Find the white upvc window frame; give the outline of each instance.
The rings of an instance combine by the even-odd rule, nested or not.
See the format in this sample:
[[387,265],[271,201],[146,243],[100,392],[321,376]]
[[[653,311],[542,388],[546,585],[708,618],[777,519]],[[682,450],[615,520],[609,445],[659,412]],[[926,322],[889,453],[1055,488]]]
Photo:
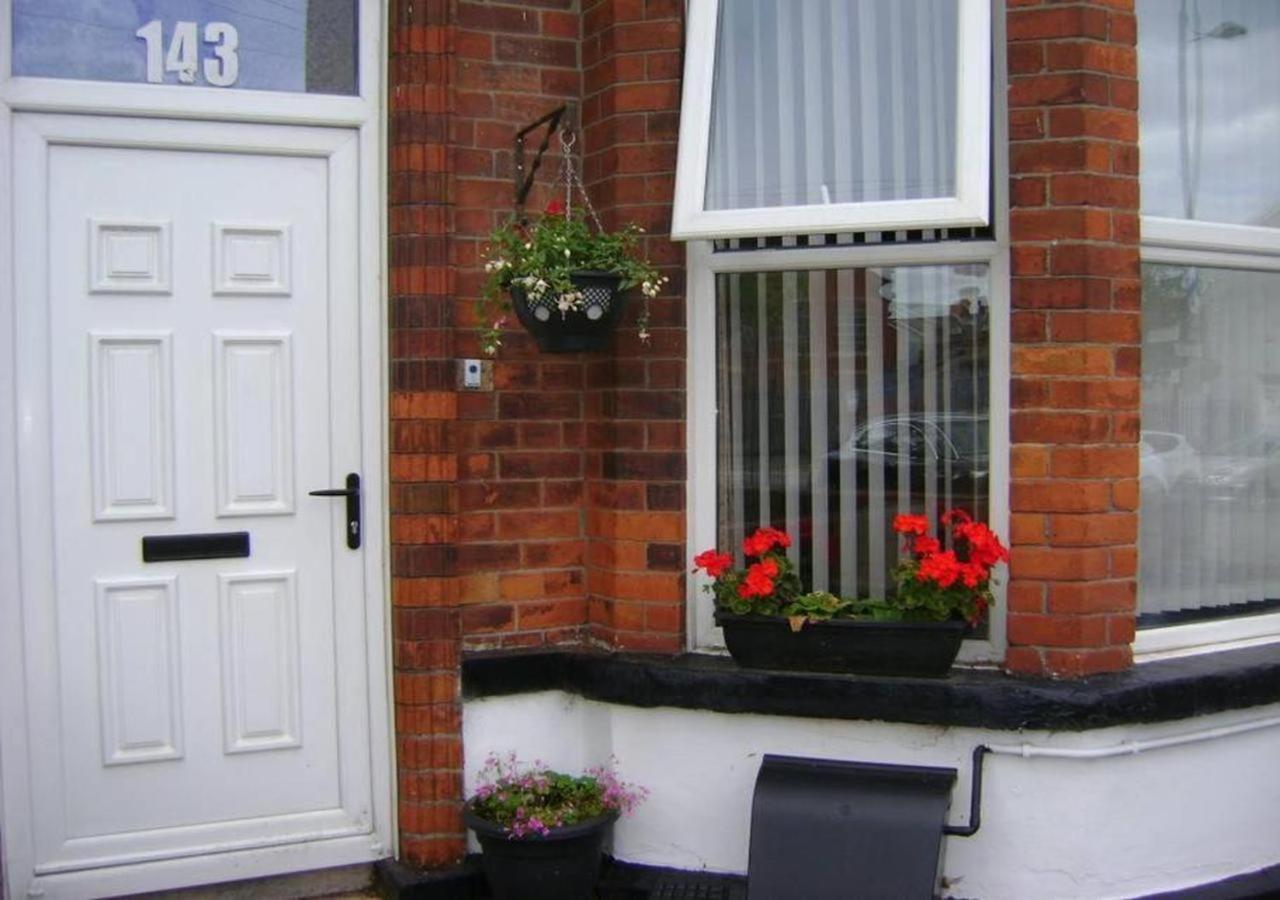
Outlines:
[[954,0],[958,5],[957,133],[955,151],[956,196],[944,198],[709,210],[705,207],[719,10],[723,0],[689,0],[685,63],[672,234],[674,240],[981,226],[990,222],[990,188],[992,37],[991,0]]
[[[1280,228],[1273,229],[1217,223],[1149,217],[1142,217],[1141,263],[1179,265],[1252,271],[1280,272]],[[1143,662],[1280,641],[1280,613],[1265,613],[1182,624],[1138,628],[1132,648],[1137,662]]]
[[[1280,272],[1280,229],[1219,222],[1143,215],[1141,219],[1141,263],[1159,264],[1270,272]],[[1152,626],[1138,629],[1132,646],[1136,661],[1143,662],[1280,641],[1280,612],[1162,626]]]
[[[723,273],[745,273],[980,263],[989,266],[989,357],[990,487],[986,520],[998,534],[1008,535],[1010,334],[1009,329],[1009,267],[1007,242],[1003,239],[949,243],[831,245],[818,247],[714,252],[710,241],[691,241],[688,246],[687,326],[689,337],[687,377],[688,419],[687,458],[687,535],[691,553],[717,545],[717,468],[716,276]],[[713,622],[713,602],[702,588],[709,583],[704,574],[688,578],[687,617],[690,650],[723,652],[723,632]],[[958,660],[971,663],[996,662],[1004,658],[1007,569],[995,587],[996,601],[990,613],[987,639],[965,641]],[[998,200],[1004,204],[1003,190],[997,190]]]
[[[686,249],[686,328],[689,336],[686,373],[687,417],[687,485],[686,536],[691,554],[716,545],[718,539],[717,518],[716,276],[722,273],[981,263],[989,265],[989,384],[990,460],[987,522],[1002,537],[1009,534],[1010,313],[1010,263],[1008,239],[1008,144],[1004,97],[1008,82],[1003,54],[992,63],[984,108],[990,110],[994,98],[994,113],[982,165],[984,185],[989,181],[992,189],[990,214],[999,225],[992,240],[881,244],[873,243],[779,248],[715,253],[711,240],[689,240]],[[686,624],[689,650],[725,653],[722,631],[713,622],[713,603],[703,588],[710,583],[703,573],[686,579]],[[964,641],[958,659],[965,664],[998,664],[1005,656],[1008,568],[1000,572],[985,639]],[[980,0],[990,29],[983,35],[984,46],[1004,46],[1004,0]],[[690,22],[699,6],[717,4],[720,0],[689,0]],[[824,233],[814,219],[805,219],[801,233]],[[729,238],[738,234],[708,235]]]

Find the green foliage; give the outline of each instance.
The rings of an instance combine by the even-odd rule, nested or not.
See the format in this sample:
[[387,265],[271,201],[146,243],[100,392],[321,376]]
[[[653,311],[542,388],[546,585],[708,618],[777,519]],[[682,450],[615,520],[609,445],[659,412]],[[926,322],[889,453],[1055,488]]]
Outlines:
[[993,600],[989,585],[972,588],[958,582],[944,589],[931,581],[922,581],[917,578],[918,564],[914,559],[907,558],[896,567],[894,573],[897,590],[891,602],[881,601],[894,612],[893,619],[907,621],[945,621],[955,619],[978,621]]
[[546,770],[522,783],[518,781],[508,783],[501,789],[472,801],[472,810],[485,819],[510,827],[517,819],[517,812],[523,810],[522,816],[529,815],[549,823],[569,824],[602,815],[606,812],[599,784],[590,776],[573,776],[558,772]]
[[717,608],[739,615],[786,616],[797,629],[807,622],[831,619],[863,619],[877,621],[944,621],[962,619],[974,624],[982,620],[994,599],[991,587],[992,567],[1009,559],[1008,551],[990,529],[957,509],[941,516],[953,548],[945,549],[942,541],[928,535],[930,524],[925,516],[897,515],[892,526],[903,538],[903,558],[893,572],[898,591],[888,598],[843,598],[826,591],[803,592],[803,585],[786,551],[792,545],[787,533],[763,526],[744,540],[742,548],[747,568],[733,568],[733,556],[713,548],[695,556],[695,571],[704,570],[713,580],[702,587],[713,594]]
[[640,287],[646,301],[638,322],[642,340],[648,340],[649,300],[657,295],[665,279],[641,254],[640,242],[643,229],[631,223],[615,232],[596,232],[582,217],[568,218],[560,204],[554,204],[533,225],[526,225],[513,218],[491,235],[485,268],[488,277],[479,307],[481,339],[486,354],[493,355],[501,345],[501,333],[511,300],[510,287],[518,283],[531,301],[551,297],[563,313],[580,307],[582,298],[571,280],[574,273],[585,271],[607,272],[620,277],[620,291]]
[[590,769],[579,777],[551,770],[536,761],[531,767],[522,764],[513,752],[503,756],[491,754],[479,774],[477,791],[468,801],[469,808],[478,816],[503,827],[512,837],[521,838],[547,834],[552,828],[569,825],[611,813],[629,813],[648,795],[645,789],[620,781],[611,767],[601,766]]

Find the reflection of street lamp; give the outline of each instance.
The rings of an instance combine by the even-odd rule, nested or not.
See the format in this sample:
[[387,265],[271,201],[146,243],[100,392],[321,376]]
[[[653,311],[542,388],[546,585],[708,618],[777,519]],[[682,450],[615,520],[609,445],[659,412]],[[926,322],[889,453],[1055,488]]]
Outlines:
[[[1203,65],[1201,41],[1205,39],[1228,40],[1247,35],[1247,26],[1231,21],[1223,21],[1207,32],[1200,31],[1200,13],[1198,0],[1187,0],[1181,0],[1179,19],[1178,63],[1179,68],[1178,97],[1180,136],[1180,163],[1184,218],[1195,219],[1195,205],[1199,187],[1201,154],[1203,134]],[[1188,134],[1187,59],[1187,46],[1194,43],[1195,57],[1195,76],[1194,147]]]

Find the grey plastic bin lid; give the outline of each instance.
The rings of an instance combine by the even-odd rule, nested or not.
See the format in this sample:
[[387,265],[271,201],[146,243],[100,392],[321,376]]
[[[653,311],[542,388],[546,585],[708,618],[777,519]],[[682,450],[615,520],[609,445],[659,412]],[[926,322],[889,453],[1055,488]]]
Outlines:
[[937,895],[943,827],[957,773],[955,769],[826,760],[766,755],[758,773],[752,807],[747,900],[879,900],[929,900]]

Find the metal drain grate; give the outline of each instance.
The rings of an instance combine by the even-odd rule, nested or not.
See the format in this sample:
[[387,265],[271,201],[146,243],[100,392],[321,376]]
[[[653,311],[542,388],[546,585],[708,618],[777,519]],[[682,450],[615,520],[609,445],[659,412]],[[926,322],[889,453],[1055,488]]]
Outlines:
[[734,900],[742,894],[732,892],[731,887],[722,883],[689,879],[668,880],[663,878],[654,888],[649,895],[650,900]]

